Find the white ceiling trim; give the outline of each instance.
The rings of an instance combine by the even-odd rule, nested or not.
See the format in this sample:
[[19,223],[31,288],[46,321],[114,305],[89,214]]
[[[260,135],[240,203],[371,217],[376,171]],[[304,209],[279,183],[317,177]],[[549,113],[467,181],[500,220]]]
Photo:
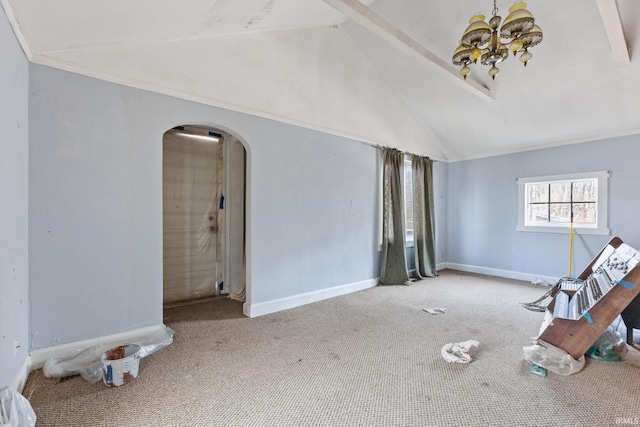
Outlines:
[[640,128],[633,129],[614,132],[609,132],[567,140],[558,140],[548,143],[522,147],[496,150],[486,153],[475,155],[476,154],[459,156],[453,160],[443,160],[443,162],[452,163],[457,162],[509,155],[547,149],[551,149],[565,146],[585,143],[597,141],[602,141],[636,135],[640,135]]
[[601,17],[612,48],[614,58],[617,64],[622,65],[630,64],[630,58],[628,48],[626,42],[618,8],[616,0],[596,0]]
[[485,101],[490,102],[495,100],[488,89],[475,81],[471,80],[466,81],[461,78],[454,67],[440,58],[403,32],[357,0],[322,0],[333,7],[355,22],[361,25],[388,42],[395,48],[420,60],[426,60],[432,64],[446,77],[452,82]]
[[12,8],[8,0],[0,0],[0,1],[11,26],[18,41],[21,46],[23,51],[27,57],[28,60],[32,62],[33,56],[23,32],[22,31]]
[[54,56],[68,52],[72,52],[93,51],[97,49],[125,48],[132,47],[154,46],[160,43],[174,43],[211,40],[232,36],[241,35],[259,34],[283,32],[319,28],[334,28],[340,26],[336,24],[332,25],[316,25],[294,26],[263,30],[248,30],[240,33],[236,32],[220,33],[213,35],[205,35],[189,37],[171,38],[166,38],[144,41],[129,42],[107,43],[98,44],[87,46],[76,46],[59,49],[45,49],[35,53],[46,56]]

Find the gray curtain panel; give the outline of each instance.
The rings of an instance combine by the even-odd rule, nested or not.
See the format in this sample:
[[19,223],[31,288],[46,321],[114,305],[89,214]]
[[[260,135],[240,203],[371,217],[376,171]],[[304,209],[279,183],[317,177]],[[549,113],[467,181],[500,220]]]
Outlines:
[[421,278],[437,276],[435,258],[435,236],[434,203],[432,171],[432,166],[433,162],[427,157],[414,156],[412,158],[413,204],[414,238],[415,264],[416,275]]
[[381,269],[379,285],[407,285],[409,281],[406,264],[404,198],[402,185],[404,158],[403,153],[394,149],[382,148],[383,164],[383,232]]

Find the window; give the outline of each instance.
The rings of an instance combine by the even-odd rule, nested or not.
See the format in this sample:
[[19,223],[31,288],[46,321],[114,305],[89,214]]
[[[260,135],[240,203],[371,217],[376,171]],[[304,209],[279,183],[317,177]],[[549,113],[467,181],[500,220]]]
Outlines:
[[[412,247],[414,240],[413,215],[413,195],[411,159],[411,155],[405,154],[403,167],[404,168],[403,194],[405,205],[405,238],[407,247]],[[379,173],[379,191],[378,204],[379,220],[378,249],[380,250],[382,244],[383,238],[382,214],[383,210],[383,173]],[[384,172],[384,167],[381,154],[378,158],[379,170]]]
[[413,194],[412,177],[411,158],[409,155],[405,155],[404,162],[404,190],[405,212],[405,230],[406,242],[408,246],[412,245],[414,241],[413,212]]
[[609,230],[607,226],[607,184],[609,172],[597,172],[518,179],[519,195],[519,210],[518,231],[549,232],[568,233],[572,223],[575,232],[579,234],[588,234],[609,235]]

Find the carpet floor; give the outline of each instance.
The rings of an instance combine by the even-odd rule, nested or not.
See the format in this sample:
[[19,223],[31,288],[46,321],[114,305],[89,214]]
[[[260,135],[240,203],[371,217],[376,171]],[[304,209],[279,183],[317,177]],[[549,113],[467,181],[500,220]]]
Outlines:
[[[640,425],[640,368],[621,362],[606,362],[588,358],[583,370],[568,377],[549,372],[546,378],[530,373],[522,351],[538,332],[544,314],[525,310],[520,304],[540,298],[549,289],[523,282],[444,270],[439,277],[415,282],[408,286],[382,286],[253,319],[242,316],[242,304],[228,299],[219,299],[165,310],[165,324],[175,330],[174,343],[141,361],[139,377],[122,387],[108,388],[102,382],[91,384],[79,377],[64,380],[43,377],[42,371],[32,371],[23,394],[28,398],[38,418],[38,426],[498,426],[605,426]],[[441,355],[442,345],[474,339],[480,342],[471,364],[448,363]],[[431,315],[423,310],[430,307],[446,308],[445,314]]]

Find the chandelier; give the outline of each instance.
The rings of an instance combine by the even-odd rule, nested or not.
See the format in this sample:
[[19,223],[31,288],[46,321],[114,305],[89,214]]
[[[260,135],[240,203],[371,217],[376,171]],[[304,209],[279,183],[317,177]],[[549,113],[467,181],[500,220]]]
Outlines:
[[[490,65],[489,75],[494,79],[499,72],[497,64],[507,59],[510,51],[515,56],[521,51],[520,61],[526,66],[533,56],[528,50],[542,41],[543,35],[539,26],[535,24],[533,15],[527,10],[525,2],[517,2],[509,9],[510,13],[500,27],[501,17],[497,15],[498,9],[494,0],[493,16],[487,24],[484,20],[485,16],[479,13],[473,16],[469,21],[469,25],[463,34],[458,46],[454,52],[452,60],[454,65],[461,66],[460,74],[465,80],[470,72],[469,64],[475,64],[479,60],[484,65]],[[499,37],[504,39],[504,43],[500,41]]]

